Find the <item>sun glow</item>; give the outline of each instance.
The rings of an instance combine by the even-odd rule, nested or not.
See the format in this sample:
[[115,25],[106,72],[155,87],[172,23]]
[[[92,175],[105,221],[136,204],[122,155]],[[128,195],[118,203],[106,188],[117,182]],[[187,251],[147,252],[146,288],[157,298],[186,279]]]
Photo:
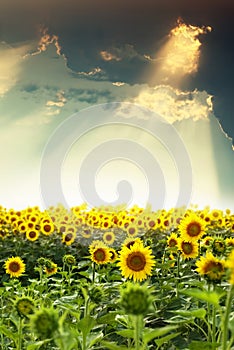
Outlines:
[[157,61],[160,62],[156,70],[154,77],[157,76],[157,82],[166,82],[170,83],[173,82],[178,84],[182,78],[188,75],[196,73],[198,69],[199,60],[200,56],[200,51],[201,43],[198,37],[201,35],[211,31],[213,29],[209,26],[204,26],[200,27],[186,24],[180,19],[178,19],[176,27],[172,29],[168,35],[167,41],[161,49],[157,54]]

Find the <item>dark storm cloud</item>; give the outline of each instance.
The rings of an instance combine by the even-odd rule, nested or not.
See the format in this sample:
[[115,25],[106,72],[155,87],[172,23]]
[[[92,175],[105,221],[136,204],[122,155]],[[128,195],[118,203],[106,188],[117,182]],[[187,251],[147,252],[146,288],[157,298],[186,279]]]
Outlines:
[[[85,77],[91,79],[129,82],[130,84],[147,82],[147,72],[154,63],[140,59],[146,55],[153,56],[161,46],[169,32],[174,26],[178,17],[182,17],[185,22],[197,26],[208,25],[214,28],[212,32],[202,38],[202,53],[198,73],[187,81],[186,80],[181,88],[205,90],[214,95],[215,114],[220,118],[223,127],[233,139],[234,135],[233,117],[234,113],[233,94],[233,86],[234,72],[233,65],[234,59],[233,40],[234,4],[231,0],[200,1],[193,2],[185,0],[174,1],[168,0],[111,0],[101,0],[97,1],[89,0],[42,0],[38,1],[24,0],[1,0],[0,7],[0,39],[9,43],[21,42],[34,39],[39,39],[39,33],[41,26],[48,27],[49,33],[58,35],[63,54],[67,57],[67,66],[75,72],[90,72],[96,67],[100,67],[103,74]],[[119,61],[104,61],[100,55],[100,51],[107,51],[114,48],[125,48],[129,44],[138,55],[129,57],[125,56]]]

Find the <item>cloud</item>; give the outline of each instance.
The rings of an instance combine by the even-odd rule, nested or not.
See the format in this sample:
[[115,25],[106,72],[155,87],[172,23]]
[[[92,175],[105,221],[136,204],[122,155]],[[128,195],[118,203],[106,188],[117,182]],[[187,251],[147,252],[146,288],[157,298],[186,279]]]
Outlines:
[[201,27],[190,25],[183,23],[181,19],[177,19],[177,25],[169,33],[167,41],[157,54],[157,59],[161,62],[159,65],[158,72],[164,80],[172,78],[174,76],[178,76],[182,77],[186,75],[196,73],[198,69],[198,65],[199,61],[201,43],[198,38],[201,34],[205,34],[211,31],[211,27],[207,26],[208,27],[203,26]]
[[195,90],[191,92],[189,91],[185,92],[174,88],[170,86],[161,85],[153,88],[148,87],[148,88],[145,87],[139,94],[139,95],[133,98],[133,102],[141,105],[145,107],[150,109],[159,114],[163,117],[170,123],[187,119],[191,119],[194,121],[201,120],[208,120],[211,112],[213,108],[212,101],[212,96],[207,93],[208,92]]
[[104,61],[114,61],[131,60],[135,58],[145,61],[149,60],[149,56],[145,55],[146,54],[141,54],[135,49],[134,45],[130,44],[125,44],[125,45],[118,47],[114,47],[110,48],[107,50],[100,51],[99,53],[101,57]]
[[56,97],[57,101],[48,100],[46,103],[46,106],[51,107],[55,106],[56,107],[60,107],[60,108],[64,106],[67,100],[66,99],[64,95],[64,91],[60,90],[62,91],[59,91],[56,95]]
[[119,87],[125,85],[125,83],[123,82],[113,82],[112,85]]
[[24,54],[29,50],[30,46],[29,44],[24,44],[20,46],[13,47],[6,44],[3,41],[0,45],[0,97],[4,96],[17,82],[20,76],[21,71],[22,67],[23,59]]
[[56,48],[56,52],[60,57],[62,48],[59,43],[59,39],[57,35],[52,34],[52,35],[48,33],[48,28],[42,26],[39,30],[40,36],[40,38],[36,50],[29,53],[24,56],[26,57],[29,55],[33,56],[41,53],[42,52],[46,51],[49,45],[54,44]]

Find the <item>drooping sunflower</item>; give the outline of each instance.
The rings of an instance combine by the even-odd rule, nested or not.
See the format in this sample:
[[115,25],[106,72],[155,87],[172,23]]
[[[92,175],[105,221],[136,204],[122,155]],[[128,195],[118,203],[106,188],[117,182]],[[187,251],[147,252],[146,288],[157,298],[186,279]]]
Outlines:
[[28,318],[29,315],[33,313],[35,306],[33,301],[34,300],[29,297],[25,296],[18,298],[15,303],[15,307],[20,317],[24,317]]
[[152,274],[152,268],[155,264],[154,258],[152,254],[152,251],[150,247],[144,247],[141,242],[136,242],[128,248],[124,246],[120,252],[119,262],[117,264],[121,270],[121,274],[126,278],[133,278],[134,281],[141,281],[145,279]]
[[196,263],[197,268],[196,270],[199,274],[204,275],[205,275],[211,280],[220,280],[224,273],[225,261],[214,256],[211,252],[207,252],[205,258],[203,255]]
[[48,275],[52,275],[57,273],[58,267],[57,269],[57,264],[52,262],[51,262],[50,266],[46,266],[45,269],[45,273]]
[[110,262],[111,258],[111,254],[108,247],[104,244],[99,244],[94,248],[92,249],[90,258],[91,258],[92,261],[98,264],[106,264]]
[[200,239],[203,235],[205,233],[206,227],[206,222],[201,218],[192,212],[191,214],[183,218],[180,223],[178,227],[182,238],[187,241],[196,240],[196,241]]
[[187,241],[181,238],[180,238],[178,242],[178,249],[180,250],[181,254],[184,259],[195,258],[197,257],[199,252],[198,249],[198,245],[196,241]]
[[10,277],[18,277],[22,275],[25,272],[26,266],[22,259],[19,257],[10,257],[12,258],[8,258],[5,263],[4,266],[6,270],[6,273],[10,275]]

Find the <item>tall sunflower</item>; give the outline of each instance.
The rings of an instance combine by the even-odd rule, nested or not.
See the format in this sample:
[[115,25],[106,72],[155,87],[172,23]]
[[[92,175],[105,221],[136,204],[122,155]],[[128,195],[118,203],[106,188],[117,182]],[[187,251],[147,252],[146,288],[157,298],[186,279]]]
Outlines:
[[220,280],[222,276],[224,273],[225,261],[221,259],[215,257],[211,252],[207,252],[205,258],[203,255],[196,263],[197,268],[196,270],[199,274],[204,275],[205,275],[211,280]]
[[22,275],[25,271],[26,266],[22,259],[19,257],[10,257],[12,258],[8,258],[5,263],[4,266],[6,270],[6,273],[10,275],[10,277],[18,277]]
[[185,259],[191,258],[195,258],[197,257],[199,252],[198,251],[198,245],[196,241],[187,241],[181,238],[180,238],[178,242],[178,248],[181,252],[182,257]]
[[120,260],[117,264],[121,270],[121,274],[126,278],[133,278],[134,281],[140,281],[145,280],[148,276],[152,274],[152,267],[156,264],[153,258],[152,251],[149,247],[144,247],[142,243],[136,242],[128,248],[124,246],[120,252],[120,256],[119,260]]
[[91,252],[91,260],[96,263],[99,264],[107,264],[111,259],[111,254],[108,247],[104,244],[99,244],[89,252]]
[[204,235],[206,228],[206,222],[201,218],[192,212],[191,214],[183,218],[180,223],[178,227],[182,238],[185,240],[189,241],[193,240],[198,240]]

